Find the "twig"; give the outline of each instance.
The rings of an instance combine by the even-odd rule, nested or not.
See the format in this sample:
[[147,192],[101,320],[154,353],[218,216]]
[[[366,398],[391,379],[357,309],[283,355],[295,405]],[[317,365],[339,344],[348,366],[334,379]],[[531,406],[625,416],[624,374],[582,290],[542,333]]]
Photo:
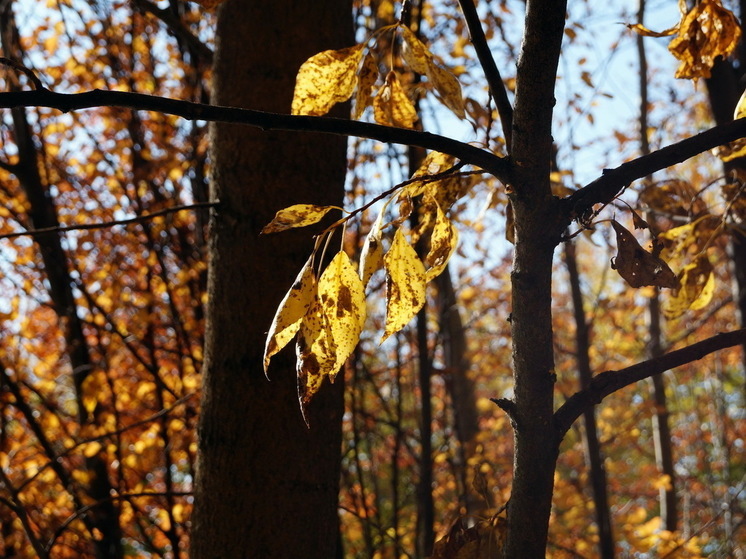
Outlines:
[[14,60],[4,57],[0,57],[0,64],[10,67],[27,77],[32,84],[35,91],[46,90],[46,89],[40,80],[33,71]]
[[0,240],[5,239],[10,239],[25,236],[36,236],[49,233],[58,232],[62,233],[71,231],[82,230],[90,230],[108,228],[115,226],[126,225],[147,221],[155,218],[161,216],[182,211],[203,208],[215,207],[219,204],[215,202],[202,202],[192,204],[176,206],[141,215],[131,218],[91,224],[84,224],[69,226],[58,226],[35,229],[0,235]]
[[713,128],[691,137],[625,163],[613,169],[606,169],[600,177],[561,201],[569,223],[591,211],[595,204],[608,203],[626,186],[635,180],[642,178],[660,170],[682,162],[701,153],[743,137],[746,133],[746,119],[740,119]]
[[198,120],[244,124],[268,130],[302,131],[361,137],[391,143],[416,146],[452,155],[465,163],[479,167],[505,182],[509,182],[511,167],[509,161],[488,151],[451,138],[426,132],[329,117],[278,114],[246,109],[205,104],[137,93],[96,89],[86,92],[74,94],[57,93],[48,90],[0,93],[0,108],[29,107],[49,107],[63,112],[98,107],[118,107],[136,110],[146,110],[179,116],[188,120]]
[[490,92],[495,102],[500,119],[507,148],[510,152],[512,137],[513,108],[508,97],[506,88],[488,45],[480,19],[473,0],[458,0],[469,30],[470,36],[479,61],[484,71]]
[[738,330],[719,334],[686,347],[617,371],[606,371],[594,377],[587,388],[576,393],[567,400],[554,414],[554,424],[561,438],[568,431],[574,421],[585,411],[600,403],[604,398],[620,389],[639,381],[700,359],[716,351],[746,343],[746,327]]

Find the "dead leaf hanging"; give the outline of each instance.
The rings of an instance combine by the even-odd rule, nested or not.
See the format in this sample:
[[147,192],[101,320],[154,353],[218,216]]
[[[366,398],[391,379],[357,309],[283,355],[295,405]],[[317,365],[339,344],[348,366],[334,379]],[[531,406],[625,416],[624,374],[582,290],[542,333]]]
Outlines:
[[612,262],[612,266],[631,287],[636,288],[647,286],[654,286],[672,288],[676,287],[678,283],[676,276],[662,259],[644,250],[630,232],[615,220],[611,220],[612,225],[616,233],[618,252],[616,257]]

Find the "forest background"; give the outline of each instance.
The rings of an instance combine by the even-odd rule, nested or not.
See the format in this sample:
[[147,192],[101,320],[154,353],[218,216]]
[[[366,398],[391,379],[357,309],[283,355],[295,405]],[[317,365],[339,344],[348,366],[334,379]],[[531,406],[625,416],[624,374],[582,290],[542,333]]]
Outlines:
[[[1,316],[0,553],[6,557],[186,557],[190,542],[205,327],[210,201],[207,120],[184,120],[162,113],[103,107],[65,113],[45,108],[14,108],[3,113],[0,183]],[[470,171],[459,175],[449,215],[461,238],[455,256],[432,283],[419,319],[378,345],[386,325],[384,297],[371,296],[362,341],[336,382],[345,386],[340,457],[338,553],[346,557],[490,556],[500,548],[513,468],[512,420],[500,407],[512,396],[510,279],[513,237],[507,189],[491,176]],[[746,388],[742,351],[733,348],[613,393],[565,434],[557,467],[547,549],[552,557],[741,557],[746,536],[744,451]],[[592,372],[615,370],[739,327],[738,245],[743,234],[743,193],[734,160],[709,152],[637,182],[570,232],[554,258],[553,311],[557,405],[588,383]],[[627,26],[642,22],[659,32],[674,25],[689,8],[668,0],[654,5],[577,2],[569,5],[556,91],[553,193],[561,198],[624,161],[696,134],[731,116],[739,93],[722,95],[724,64],[738,77],[742,44],[699,83],[674,77],[679,63],[668,51],[669,37],[643,38]],[[57,2],[38,5],[8,1],[0,6],[3,70],[1,92],[45,88],[60,94],[109,89],[209,103],[216,13],[188,2]],[[465,99],[463,119],[448,110],[449,98],[400,59],[396,32],[378,34],[370,47],[385,68],[396,70],[424,128],[502,152],[507,145],[459,4],[449,1],[412,3],[409,23],[443,67],[457,76]],[[347,147],[346,210],[361,207],[406,180],[422,164],[423,151],[354,138]],[[630,288],[610,264],[627,240],[611,219],[645,246],[656,234],[662,255],[676,274],[689,270],[689,289]],[[525,6],[520,2],[478,2],[477,9],[508,95],[512,95]],[[382,0],[353,3],[348,47],[401,18],[401,5]],[[376,219],[375,211],[349,221],[343,247],[357,255]],[[273,412],[304,422],[297,401]],[[380,271],[370,279],[369,292],[382,293],[386,277]],[[294,278],[274,276],[286,292]],[[282,207],[266,207],[260,215],[271,215]]]

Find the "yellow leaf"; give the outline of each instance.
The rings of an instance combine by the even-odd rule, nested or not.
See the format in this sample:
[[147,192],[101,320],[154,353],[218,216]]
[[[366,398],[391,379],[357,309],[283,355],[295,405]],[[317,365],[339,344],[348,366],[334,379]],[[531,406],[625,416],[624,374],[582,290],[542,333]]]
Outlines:
[[719,0],[702,0],[684,15],[679,27],[679,33],[670,43],[668,47],[670,52],[681,62],[676,74],[676,78],[687,78],[696,80],[700,78],[710,78],[711,70],[717,57],[725,58],[731,54],[738,43],[741,33],[739,23],[734,14],[722,6]]
[[412,247],[406,240],[401,230],[397,229],[390,249],[383,259],[387,273],[387,308],[385,329],[381,343],[392,334],[402,329],[417,313],[424,305],[426,298],[426,288],[425,269],[423,264]]
[[86,457],[90,458],[98,454],[102,450],[102,446],[100,442],[95,441],[91,441],[82,445],[81,449]]
[[661,287],[675,288],[678,284],[676,277],[667,264],[660,258],[644,250],[630,232],[615,220],[611,220],[612,225],[616,233],[618,252],[616,257],[612,263],[612,267],[617,270],[620,275],[631,287],[636,288],[650,285]]
[[374,114],[375,121],[380,124],[405,128],[413,128],[418,119],[415,107],[404,91],[395,72],[391,70],[387,76],[384,84],[379,90],[373,102]]
[[325,115],[337,103],[344,102],[350,98],[357,82],[357,70],[363,54],[364,44],[359,44],[345,49],[324,51],[313,56],[303,63],[298,72],[292,105],[292,114],[299,115],[313,115],[318,116]]
[[664,315],[669,319],[678,318],[688,310],[700,310],[704,308],[711,302],[715,287],[715,278],[711,263],[706,255],[700,255],[695,261],[685,266],[679,274],[679,288],[673,291],[672,296],[664,303],[663,308]]
[[322,310],[326,316],[334,343],[336,354],[336,360],[327,371],[321,371],[321,375],[328,375],[332,383],[339,370],[355,348],[359,340],[364,324],[366,316],[366,306],[363,283],[345,252],[341,250],[332,260],[319,279],[318,290],[318,295]]
[[367,285],[372,275],[383,266],[383,255],[382,234],[381,230],[384,215],[388,204],[385,204],[367,235],[360,256],[359,274],[364,287]]
[[451,72],[440,67],[434,63],[431,63],[428,68],[427,76],[430,81],[439,95],[442,103],[461,119],[465,118],[465,107],[460,85],[457,79]]
[[[449,170],[454,167],[456,160],[454,156],[432,151],[425,158],[411,178],[423,177],[422,181],[413,181],[400,191],[397,200],[403,205],[413,198],[426,192],[439,204],[444,211],[448,211],[454,202],[463,195],[470,185],[470,181],[464,181],[462,177],[455,173],[436,180],[427,180],[427,178]],[[403,211],[399,210],[402,215],[408,215],[412,209],[408,207]]]
[[341,209],[335,206],[319,206],[308,204],[297,204],[278,211],[272,221],[262,229],[262,234],[267,234],[281,232],[293,228],[308,226],[318,222],[332,209]]
[[379,74],[378,65],[375,58],[371,52],[364,57],[358,79],[358,84],[353,115],[352,119],[359,119],[362,115],[366,107],[370,106],[372,102],[372,97],[371,93]]
[[331,329],[326,315],[323,311],[319,299],[315,297],[312,306],[302,321],[296,344],[298,395],[302,413],[305,419],[305,410],[307,405],[320,388],[324,378],[336,363],[336,350]]
[[271,357],[277,353],[291,341],[298,331],[302,320],[313,303],[316,292],[316,283],[312,267],[312,258],[309,258],[280,304],[274,318],[267,337],[263,359],[264,369],[266,375]]
[[746,117],[746,90],[744,90],[738,102],[734,111],[734,121],[741,118]]
[[432,55],[427,48],[411,30],[405,26],[401,26],[400,28],[404,41],[402,51],[402,57],[411,70],[422,75],[426,75],[428,71],[429,66],[432,62]]
[[465,107],[460,85],[457,79],[452,73],[436,64],[433,55],[412,31],[405,26],[400,26],[404,42],[402,52],[402,56],[407,64],[413,71],[426,76],[444,104],[460,118],[465,118]]
[[458,233],[452,222],[446,217],[440,206],[436,202],[436,220],[433,229],[430,242],[430,249],[425,259],[425,264],[431,267],[426,271],[426,281],[430,281],[442,273],[448,261],[454,252],[456,248],[458,240]]

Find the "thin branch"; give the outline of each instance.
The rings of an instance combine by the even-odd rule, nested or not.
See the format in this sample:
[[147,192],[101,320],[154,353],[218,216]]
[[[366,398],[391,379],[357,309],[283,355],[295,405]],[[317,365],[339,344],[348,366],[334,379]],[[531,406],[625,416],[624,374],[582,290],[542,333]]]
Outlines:
[[473,0],[458,0],[469,31],[471,40],[486,78],[491,95],[495,101],[497,110],[500,118],[507,148],[509,151],[512,140],[513,107],[508,97],[506,88],[491,52],[485,36],[483,28]]
[[746,133],[746,119],[741,119],[713,128],[691,137],[625,163],[613,169],[606,169],[600,177],[561,201],[568,221],[580,218],[592,211],[594,204],[609,204],[619,192],[635,180],[676,164],[716,147],[744,137]]
[[129,92],[97,90],[74,94],[58,93],[47,90],[0,93],[0,108],[31,107],[49,107],[63,112],[98,107],[118,107],[136,110],[145,110],[174,115],[190,120],[198,120],[244,124],[268,130],[304,131],[365,138],[391,143],[416,146],[452,155],[465,163],[476,166],[490,173],[503,182],[510,182],[511,165],[507,159],[482,149],[447,137],[425,132],[330,117],[279,114],[239,108],[218,106]]
[[196,36],[192,33],[179,17],[170,10],[159,7],[149,0],[133,0],[135,5],[142,10],[153,15],[162,21],[176,38],[183,41],[193,52],[199,56],[200,60],[208,66],[212,64],[213,60],[213,51]]
[[202,202],[193,204],[175,206],[130,218],[99,223],[87,224],[82,224],[70,226],[59,226],[34,229],[6,234],[0,235],[0,240],[5,239],[10,239],[25,236],[35,236],[55,232],[66,232],[80,230],[90,230],[108,228],[115,226],[128,225],[134,223],[140,223],[165,215],[182,211],[203,208],[215,207],[219,204],[215,202]]
[[589,387],[576,393],[567,400],[554,414],[554,423],[560,437],[564,436],[576,419],[585,411],[600,403],[605,397],[620,389],[639,381],[700,359],[716,351],[746,343],[746,327],[738,330],[719,334],[686,347],[617,371],[606,371],[594,377]]

